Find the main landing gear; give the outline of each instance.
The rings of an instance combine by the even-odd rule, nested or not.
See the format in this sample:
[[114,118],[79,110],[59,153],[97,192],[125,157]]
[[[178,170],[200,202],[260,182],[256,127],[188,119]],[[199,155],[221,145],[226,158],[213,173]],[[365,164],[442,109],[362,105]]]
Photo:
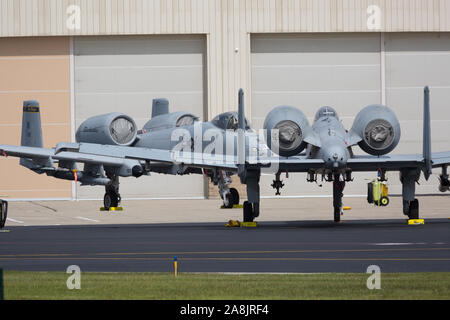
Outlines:
[[120,178],[116,177],[113,179],[111,179],[111,183],[105,186],[104,205],[104,209],[108,211],[112,208],[120,207],[119,206],[121,201],[121,197],[119,191],[119,179]]
[[439,177],[440,182],[439,187],[439,191],[444,192],[445,192],[450,190],[450,183],[449,176],[447,172],[447,166],[443,166],[441,175]]
[[245,173],[240,175],[241,181],[246,184],[247,190],[247,194],[248,200],[243,203],[243,222],[253,222],[255,218],[259,216],[260,206],[260,189],[259,185],[260,175],[260,170],[246,170]]
[[404,214],[410,219],[419,219],[419,203],[418,199],[415,199],[415,185],[418,181],[420,177],[420,169],[404,169],[400,171],[400,180],[402,184],[403,211]]
[[220,170],[218,174],[214,174],[211,178],[214,184],[218,184],[219,193],[221,198],[223,201],[223,208],[233,208],[234,205],[238,205],[240,200],[239,193],[236,188],[229,188],[229,184],[231,184],[231,176],[224,171]]

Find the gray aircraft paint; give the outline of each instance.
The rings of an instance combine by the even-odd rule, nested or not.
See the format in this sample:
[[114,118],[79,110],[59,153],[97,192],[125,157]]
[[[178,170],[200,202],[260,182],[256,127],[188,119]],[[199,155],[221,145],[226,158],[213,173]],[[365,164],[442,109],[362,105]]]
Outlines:
[[[387,155],[400,141],[400,125],[393,111],[383,105],[371,105],[361,110],[356,117],[352,127],[347,133],[335,112],[330,106],[319,109],[311,127],[303,113],[294,107],[280,106],[270,111],[265,120],[266,129],[278,129],[285,140],[285,145],[271,143],[272,130],[267,144],[274,150],[265,154],[268,147],[244,121],[243,91],[239,92],[239,106],[237,114],[227,113],[223,114],[225,122],[189,122],[196,120],[194,115],[181,112],[169,113],[163,100],[159,100],[161,106],[153,109],[154,116],[142,131],[138,131],[132,118],[120,113],[107,114],[90,118],[81,125],[77,134],[78,143],[59,143],[55,149],[42,149],[42,136],[38,103],[34,101],[26,101],[24,105],[22,136],[22,146],[0,145],[0,151],[5,155],[21,157],[21,164],[34,171],[63,179],[76,180],[76,163],[85,163],[85,170],[77,174],[81,184],[106,185],[106,191],[118,190],[118,177],[140,176],[152,172],[172,174],[203,173],[201,169],[212,169],[212,180],[217,181],[219,171],[226,171],[228,175],[238,173],[242,183],[246,184],[250,207],[244,204],[244,213],[251,209],[254,218],[259,215],[259,182],[261,171],[265,166],[276,163],[278,180],[280,172],[313,172],[331,175],[334,180],[352,171],[400,171],[403,188],[403,211],[407,215],[414,200],[416,182],[422,169],[427,177],[431,168],[442,167],[441,183],[447,177],[444,173],[450,161],[450,152],[431,153],[429,91],[424,89],[424,141],[423,154],[399,155]],[[296,154],[281,156],[283,149],[277,150],[275,146],[288,147],[292,141]],[[350,148],[357,145],[371,155],[354,157]],[[245,148],[245,163],[239,162],[238,147]],[[180,148],[188,151],[188,156],[177,156],[173,148]],[[307,147],[305,153],[299,153],[300,145]],[[250,162],[250,155],[255,152],[257,157]],[[211,153],[220,157],[210,160]],[[231,131],[222,124],[230,124]],[[339,201],[334,201],[335,210]],[[413,204],[418,209],[418,203]]]

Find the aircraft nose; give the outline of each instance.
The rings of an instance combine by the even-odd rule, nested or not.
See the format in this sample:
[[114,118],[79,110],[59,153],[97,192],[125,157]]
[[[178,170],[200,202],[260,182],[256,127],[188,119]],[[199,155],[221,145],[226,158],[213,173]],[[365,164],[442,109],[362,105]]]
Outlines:
[[344,149],[343,149],[338,146],[332,146],[327,153],[325,158],[324,160],[327,167],[332,169],[336,169],[341,168],[346,166],[347,158],[348,158]]

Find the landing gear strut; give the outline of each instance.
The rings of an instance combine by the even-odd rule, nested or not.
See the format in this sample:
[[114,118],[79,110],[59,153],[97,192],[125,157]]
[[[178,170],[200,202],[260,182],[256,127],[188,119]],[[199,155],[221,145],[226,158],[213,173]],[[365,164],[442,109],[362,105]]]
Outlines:
[[243,179],[247,187],[247,191],[248,201],[245,201],[243,205],[243,218],[244,222],[252,222],[255,218],[259,216],[260,204],[260,189],[259,185],[260,175],[260,170],[250,170],[245,172],[245,177],[241,177],[241,182]]
[[110,210],[111,208],[118,207],[121,201],[121,197],[119,193],[119,179],[118,177],[114,177],[114,179],[111,179],[111,183],[105,186],[104,205],[104,209],[106,210]]
[[420,170],[414,169],[404,169],[400,171],[400,180],[402,184],[403,211],[404,214],[408,216],[409,219],[419,219],[419,201],[415,197],[415,183],[419,180],[420,176]]
[[334,222],[340,222],[341,218],[342,208],[342,202],[343,192],[345,185],[345,181],[340,181],[340,174],[336,174],[334,175],[333,186],[333,196],[334,218]]
[[0,200],[0,229],[4,227],[6,222],[8,209],[8,202],[3,200]]
[[450,187],[450,183],[449,176],[447,172],[447,166],[443,166],[441,175],[439,177],[440,182],[439,187],[439,191],[444,192],[449,191]]

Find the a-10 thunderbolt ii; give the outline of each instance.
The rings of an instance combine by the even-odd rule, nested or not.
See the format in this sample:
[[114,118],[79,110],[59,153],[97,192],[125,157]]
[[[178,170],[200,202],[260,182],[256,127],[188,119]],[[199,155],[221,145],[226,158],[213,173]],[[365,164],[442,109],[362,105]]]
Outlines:
[[[384,180],[387,171],[399,171],[402,185],[403,213],[413,220],[419,218],[419,205],[415,195],[415,186],[422,172],[427,180],[433,167],[442,167],[439,191],[448,191],[450,186],[447,170],[450,159],[450,152],[431,153],[429,90],[426,86],[424,90],[423,154],[399,155],[388,155],[400,141],[400,125],[394,112],[386,106],[376,104],[365,107],[358,113],[350,130],[344,128],[333,108],[324,106],[318,110],[311,127],[306,117],[299,109],[289,106],[279,106],[270,111],[264,122],[264,134],[260,135],[251,129],[244,115],[243,91],[239,90],[238,112],[227,112],[219,115],[209,122],[200,122],[195,115],[184,112],[169,112],[167,99],[157,99],[153,100],[152,117],[140,131],[131,117],[121,113],[112,113],[89,118],[80,125],[76,134],[76,143],[61,142],[51,149],[43,148],[39,105],[37,101],[24,101],[21,146],[0,145],[0,153],[5,156],[21,157],[20,164],[39,174],[45,173],[56,178],[78,181],[83,185],[105,185],[104,204],[106,208],[117,206],[120,201],[119,186],[119,177],[138,177],[153,172],[178,175],[187,174],[206,174],[217,184],[225,206],[229,207],[239,202],[239,195],[235,189],[229,188],[230,176],[236,173],[247,188],[248,200],[243,203],[243,219],[247,222],[259,217],[260,191],[259,184],[261,172],[272,172],[275,176],[272,186],[278,191],[284,186],[279,176],[283,172],[306,172],[308,182],[316,182],[318,177],[333,183],[334,222],[340,221],[343,191],[346,182],[352,181],[352,172],[365,171],[378,172],[379,180]],[[369,155],[364,156],[354,155],[351,148],[357,145]],[[84,164],[82,171],[77,168],[78,162]]]

